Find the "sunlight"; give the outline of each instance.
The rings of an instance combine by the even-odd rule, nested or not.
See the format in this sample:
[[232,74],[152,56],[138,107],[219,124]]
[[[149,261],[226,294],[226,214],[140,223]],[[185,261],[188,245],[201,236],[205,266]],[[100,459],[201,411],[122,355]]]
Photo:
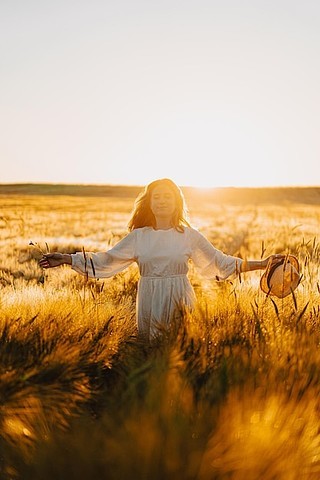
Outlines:
[[188,186],[204,188],[225,187],[261,187],[294,184],[295,167],[298,160],[293,156],[289,157],[292,169],[288,169],[287,159],[282,157],[283,147],[283,138],[278,135],[270,136],[270,131],[249,115],[242,115],[227,111],[216,111],[214,117],[199,113],[195,120],[187,111],[168,119],[159,118],[156,124],[134,129],[128,138],[128,143],[125,151],[116,153],[120,156],[109,165],[106,173],[109,178],[117,174],[118,163],[134,164],[135,169],[123,169],[122,173],[123,183],[138,184],[146,184],[158,178],[169,177],[181,186]]

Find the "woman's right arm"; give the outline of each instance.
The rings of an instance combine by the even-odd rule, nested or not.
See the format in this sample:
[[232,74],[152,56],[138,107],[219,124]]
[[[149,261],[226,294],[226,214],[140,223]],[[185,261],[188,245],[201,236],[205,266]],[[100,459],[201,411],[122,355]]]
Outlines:
[[51,268],[59,266],[66,264],[71,265],[72,263],[72,259],[70,254],[64,254],[56,252],[57,253],[52,253],[44,254],[42,258],[40,259],[39,264],[42,268]]
[[123,270],[136,260],[135,255],[135,245],[136,231],[134,230],[123,238],[112,248],[105,252],[77,252],[73,254],[52,253],[44,254],[38,265],[44,268],[51,268],[66,264],[71,265],[72,269],[81,274],[89,276],[91,278],[108,278]]

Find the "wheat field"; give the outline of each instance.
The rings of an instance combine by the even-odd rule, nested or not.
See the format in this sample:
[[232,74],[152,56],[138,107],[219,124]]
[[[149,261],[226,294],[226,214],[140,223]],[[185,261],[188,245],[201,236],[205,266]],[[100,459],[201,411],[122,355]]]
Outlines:
[[319,240],[320,208],[319,195],[307,201],[301,192],[265,202],[258,192],[237,202],[237,192],[227,201],[217,201],[207,192],[186,192],[191,222],[205,234],[215,246],[228,253],[251,259],[259,259],[274,253],[291,253],[299,258],[302,280],[295,293],[282,300],[266,296],[259,288],[261,272],[251,272],[231,281],[218,283],[204,279],[190,265],[190,277],[197,296],[197,306],[192,314],[186,315],[183,322],[148,346],[137,339],[135,320],[135,299],[138,274],[136,265],[108,280],[88,280],[66,267],[42,271],[37,264],[42,252],[100,251],[109,248],[125,234],[134,198],[129,192],[110,191],[104,196],[60,194],[29,192],[0,192],[0,478],[30,480],[98,479],[261,480],[320,479],[320,301]]

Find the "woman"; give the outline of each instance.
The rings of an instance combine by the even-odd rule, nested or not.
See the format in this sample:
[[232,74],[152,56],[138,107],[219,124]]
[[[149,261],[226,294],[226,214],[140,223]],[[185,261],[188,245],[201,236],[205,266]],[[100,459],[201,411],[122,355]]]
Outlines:
[[271,257],[258,261],[244,261],[239,258],[227,255],[217,249],[198,231],[190,226],[186,216],[185,201],[180,189],[171,179],[160,179],[149,184],[137,198],[129,226],[129,233],[112,248],[105,252],[68,254],[54,253],[45,254],[38,264],[45,269],[67,264],[71,265],[74,270],[89,277],[102,278],[110,277],[120,272],[134,262],[138,263],[140,274],[137,299],[137,323],[139,333],[148,338],[154,337],[159,330],[167,325],[187,308],[192,307],[195,300],[195,294],[187,275],[190,258],[202,274],[209,278],[224,280],[233,274],[260,269],[265,269]]

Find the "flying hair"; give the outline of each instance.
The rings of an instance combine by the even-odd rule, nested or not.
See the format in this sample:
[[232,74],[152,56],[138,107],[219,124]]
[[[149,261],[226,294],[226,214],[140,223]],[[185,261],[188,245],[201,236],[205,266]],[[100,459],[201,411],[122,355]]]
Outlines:
[[172,225],[177,231],[182,232],[184,231],[184,226],[190,226],[188,218],[188,213],[184,197],[181,190],[171,179],[163,178],[154,181],[147,185],[144,189],[138,196],[135,202],[131,218],[128,224],[129,231],[139,228],[142,228],[148,226],[155,228],[156,226],[156,220],[150,206],[152,193],[155,188],[159,186],[166,186],[170,188],[174,195],[176,208],[172,218]]

